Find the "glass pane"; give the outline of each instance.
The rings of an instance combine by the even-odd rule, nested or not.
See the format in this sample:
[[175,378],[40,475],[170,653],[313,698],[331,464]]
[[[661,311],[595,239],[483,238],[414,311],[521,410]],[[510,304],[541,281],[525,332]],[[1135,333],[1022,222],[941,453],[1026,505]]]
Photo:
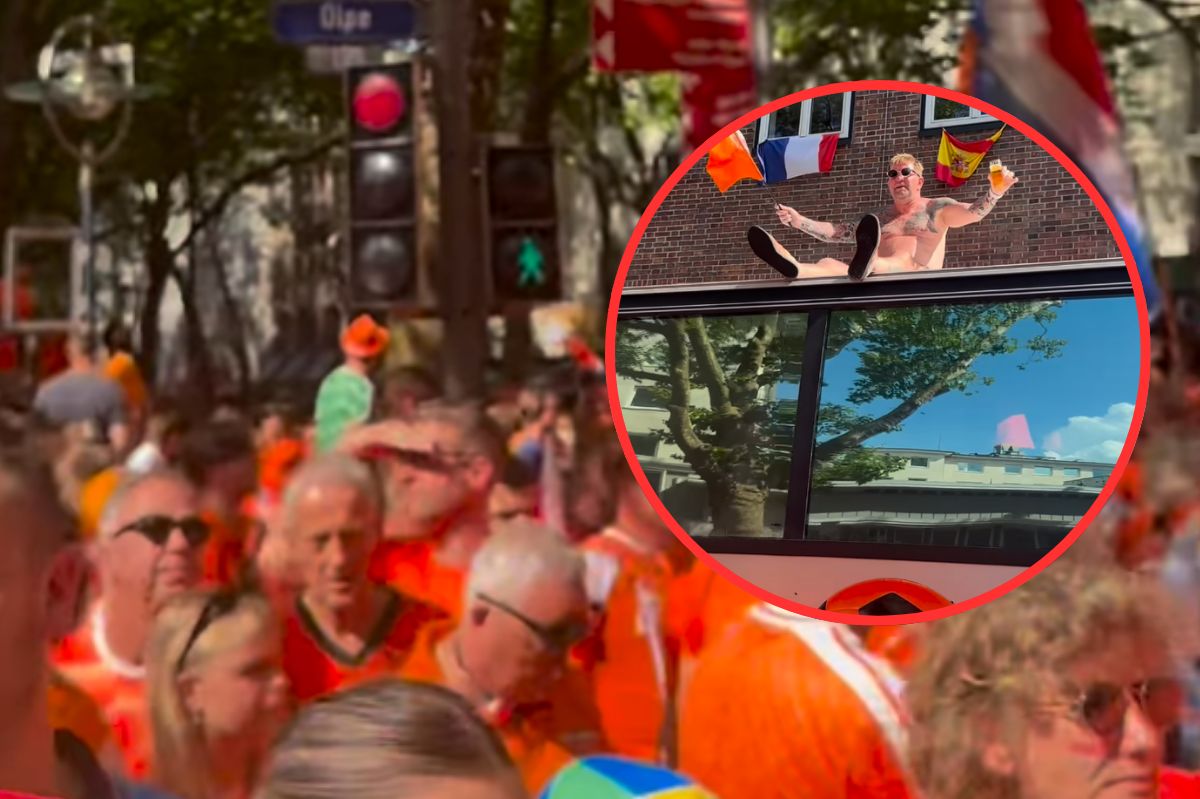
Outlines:
[[937,121],[941,120],[960,119],[968,118],[971,114],[971,110],[969,106],[940,98],[935,98],[933,119]]
[[1099,495],[1105,479],[1079,477],[1081,472],[1109,473],[1126,441],[1135,405],[1139,364],[1139,337],[1134,300],[1122,298],[919,307],[833,314],[826,354],[807,535],[810,539],[854,542],[1049,550],[1078,523]]
[[631,437],[654,434],[661,442],[655,455],[638,457],[643,468],[666,472],[659,491],[660,498],[682,527],[694,536],[782,537],[794,430],[795,407],[808,319],[802,314],[772,314],[752,316],[623,320],[618,324],[616,366],[621,396],[639,389],[656,394],[667,408],[624,408],[623,420]]
[[840,132],[845,96],[839,93],[813,99],[808,133],[815,134],[834,132]]
[[802,104],[798,103],[778,110],[771,115],[768,138],[777,138],[795,136],[800,133],[800,123]]

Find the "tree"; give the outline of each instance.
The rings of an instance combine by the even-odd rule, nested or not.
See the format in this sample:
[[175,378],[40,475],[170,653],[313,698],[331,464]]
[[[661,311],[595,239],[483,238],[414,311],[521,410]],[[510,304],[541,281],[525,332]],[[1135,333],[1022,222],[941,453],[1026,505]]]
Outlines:
[[[656,434],[679,447],[686,462],[706,485],[713,527],[723,535],[763,536],[765,504],[770,490],[787,488],[796,401],[775,398],[778,386],[798,383],[806,333],[803,317],[760,316],[639,319],[621,323],[617,332],[616,372],[650,388],[668,410],[667,426]],[[850,481],[860,484],[885,477],[903,465],[864,446],[875,436],[900,429],[907,419],[937,397],[956,392],[967,394],[993,380],[976,368],[979,357],[1024,354],[1031,361],[1058,357],[1065,343],[1049,336],[1057,302],[1041,301],[979,305],[910,307],[869,312],[834,313],[824,356],[828,360],[849,349],[858,355],[857,376],[843,403],[827,397],[822,403],[817,423],[814,483]],[[1032,335],[1015,335],[1012,328],[1027,319],[1040,327]],[[877,401],[887,401],[887,410],[877,413],[864,410]]]

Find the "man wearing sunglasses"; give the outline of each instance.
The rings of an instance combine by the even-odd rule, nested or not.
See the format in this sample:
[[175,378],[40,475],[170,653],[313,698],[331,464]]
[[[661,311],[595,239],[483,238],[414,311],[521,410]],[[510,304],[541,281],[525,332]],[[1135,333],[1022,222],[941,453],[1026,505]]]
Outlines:
[[784,205],[776,206],[780,223],[829,244],[854,244],[856,249],[849,263],[826,257],[814,264],[800,263],[763,228],[755,226],[747,234],[753,251],[763,260],[788,278],[846,275],[856,281],[874,274],[935,270],[943,267],[948,230],[980,222],[988,216],[999,200],[1019,180],[1005,167],[999,189],[988,188],[980,198],[969,204],[946,197],[926,198],[921,196],[924,180],[922,163],[910,154],[897,154],[892,159],[883,179],[894,203],[889,207],[866,215],[858,222],[832,223],[813,220]]
[[200,579],[200,556],[210,531],[200,516],[198,494],[185,477],[173,472],[159,471],[137,476],[117,489],[101,517],[95,553],[99,591],[83,626],[65,639],[55,650],[54,659],[66,677],[79,685],[98,703],[114,728],[114,739],[124,755],[126,771],[135,778],[148,774],[151,744],[144,705],[145,697],[143,652],[154,616],[167,600],[194,587]]
[[514,522],[498,529],[476,554],[471,568],[462,620],[431,625],[422,632],[414,654],[400,675],[407,679],[440,684],[467,698],[500,734],[532,795],[537,795],[548,779],[575,756],[601,750],[604,744],[597,715],[581,675],[567,666],[567,651],[584,636],[589,625],[583,559],[559,533],[532,522]]
[[1117,571],[1111,564],[1070,562],[1073,552],[1005,597],[931,626],[933,634],[925,636],[907,693],[912,715],[910,762],[927,799],[971,796],[980,799],[1053,799],[1076,796],[1109,799],[1157,796],[1162,739],[1145,713],[1149,687],[1173,673],[1161,603],[1136,576]]

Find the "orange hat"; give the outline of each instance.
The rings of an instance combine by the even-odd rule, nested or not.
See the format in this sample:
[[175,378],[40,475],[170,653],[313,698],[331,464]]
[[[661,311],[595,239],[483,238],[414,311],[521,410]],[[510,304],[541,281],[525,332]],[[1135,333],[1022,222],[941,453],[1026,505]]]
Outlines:
[[373,358],[379,356],[387,349],[390,338],[388,329],[378,324],[367,313],[358,317],[343,331],[341,339],[341,346],[344,353],[352,357],[365,358]]

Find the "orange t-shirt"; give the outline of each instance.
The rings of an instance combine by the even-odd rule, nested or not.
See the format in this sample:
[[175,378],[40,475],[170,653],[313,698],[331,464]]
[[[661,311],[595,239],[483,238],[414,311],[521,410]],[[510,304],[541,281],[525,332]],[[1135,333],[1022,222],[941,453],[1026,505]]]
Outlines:
[[212,585],[231,586],[242,576],[248,552],[248,542],[255,524],[254,520],[240,515],[231,523],[210,512],[204,512],[201,517],[209,524],[209,536],[202,551],[202,575],[204,582]]
[[[610,569],[611,588],[603,598],[592,596],[593,601],[602,601],[601,621],[591,640],[583,642],[575,651],[590,681],[605,737],[615,753],[647,761],[656,761],[660,753],[676,679],[679,645],[668,637],[666,625],[666,601],[673,571],[666,555],[639,550],[636,543],[611,527],[581,545],[593,574]],[[610,562],[606,567],[598,567],[597,556]],[[605,594],[603,586],[595,589]]]
[[48,694],[50,724],[52,729],[68,731],[81,741],[95,754],[101,753],[112,737],[108,723],[101,709],[94,699],[56,670],[52,670]]
[[[569,669],[543,702],[521,706],[497,713],[488,719],[520,772],[527,790],[535,797],[564,766],[581,756],[606,750],[597,713],[589,699],[586,681],[578,671]],[[412,656],[397,675],[406,680],[445,685],[445,677],[436,655],[437,646],[454,631],[454,621],[447,620],[427,627],[420,632]]]
[[101,471],[85,482],[80,491],[79,508],[79,525],[81,534],[86,541],[94,539],[98,531],[100,519],[106,506],[120,484],[123,472],[119,466],[113,466]]
[[[141,779],[150,773],[153,742],[146,704],[144,679],[136,674],[137,668],[119,665],[111,655],[102,653],[97,644],[97,613],[92,613],[81,627],[57,645],[52,652],[52,662],[65,680],[76,686],[95,702],[109,726],[112,741],[122,753],[127,777]],[[69,731],[79,734],[72,726]]]
[[104,365],[104,374],[119,385],[126,399],[127,406],[130,410],[139,411],[145,408],[148,400],[148,390],[135,360],[128,353],[115,353]]
[[438,607],[455,619],[461,617],[466,575],[463,570],[443,565],[437,561],[435,545],[429,541],[386,541],[380,543],[373,556],[371,567],[371,578],[400,592]]
[[706,649],[723,639],[759,600],[719,575],[698,559],[688,571],[675,578],[669,588],[667,625],[670,637],[679,641],[680,653],[678,695],[682,695],[698,660]]
[[301,599],[297,599],[284,624],[284,669],[290,683],[292,695],[298,702],[306,702],[374,677],[399,671],[412,654],[417,635],[425,625],[446,618],[443,612],[423,602],[389,591],[389,599],[379,620],[359,654],[353,655],[342,650],[322,633]]
[[685,694],[681,710],[679,768],[723,799],[907,799],[914,794],[903,762],[907,716],[898,698],[899,682],[888,665],[865,652],[858,638],[847,627],[813,620],[762,603],[751,609],[744,623],[732,627],[726,637],[707,648]]

